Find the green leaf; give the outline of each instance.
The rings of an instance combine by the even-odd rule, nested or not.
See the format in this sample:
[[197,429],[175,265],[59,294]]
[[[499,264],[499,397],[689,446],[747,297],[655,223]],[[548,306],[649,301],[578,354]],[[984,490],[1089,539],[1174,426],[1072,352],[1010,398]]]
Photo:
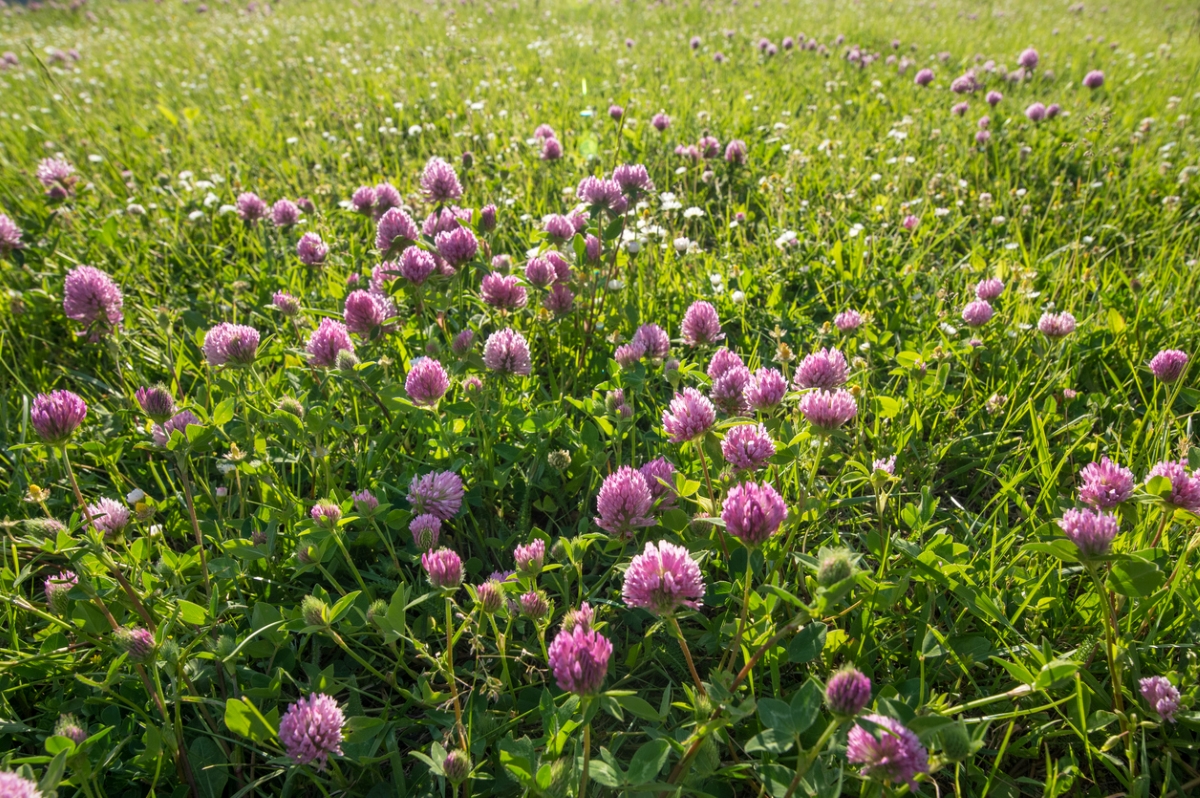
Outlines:
[[214,409],[212,415],[211,422],[213,426],[220,427],[232,420],[234,413],[234,401],[233,397],[229,397],[220,402]]
[[796,735],[786,730],[769,728],[752,737],[745,743],[744,750],[748,753],[762,751],[775,754],[785,753],[795,745]]
[[654,781],[669,757],[670,745],[668,741],[660,738],[643,744],[634,755],[628,767],[628,779],[632,786]]
[[76,745],[72,739],[61,735],[52,735],[45,741],[44,745],[47,752],[53,756],[63,751],[70,753],[75,749]]
[[1129,597],[1145,597],[1150,595],[1165,583],[1166,576],[1156,563],[1136,557],[1130,557],[1114,563],[1107,582],[1110,588],[1118,594]]
[[828,628],[822,623],[818,621],[803,627],[792,640],[788,647],[789,660],[794,663],[804,663],[813,660],[824,648]]
[[661,717],[649,702],[635,695],[620,695],[615,698],[623,708],[639,718],[656,722],[661,721]]
[[186,600],[179,600],[178,605],[180,612],[180,618],[186,623],[193,625],[202,625],[207,621],[208,617],[207,609],[202,606]]
[[[73,742],[71,748],[59,750],[47,766],[38,785],[40,792],[45,795],[53,795],[64,775],[67,757],[74,748]],[[68,738],[67,742],[71,742]]]
[[781,700],[773,698],[763,698],[758,703],[758,715],[765,728],[782,730],[790,734],[798,733],[793,721],[791,708],[788,704]]
[[348,612],[355,599],[360,595],[361,591],[353,591],[340,598],[330,610],[330,624],[335,622]]
[[258,743],[266,743],[275,737],[276,731],[251,701],[246,698],[231,698],[227,700],[224,719],[227,727],[233,732]]
[[790,709],[793,727],[796,734],[803,734],[816,720],[819,715],[823,699],[823,688],[810,678],[792,698],[790,705]]
[[1025,544],[1022,548],[1022,552],[1033,554],[1046,554],[1068,562],[1078,562],[1078,547],[1067,538],[1059,538],[1049,541],[1041,541]]
[[608,763],[603,761],[595,759],[591,761],[589,768],[589,778],[604,786],[614,788],[619,788],[624,785],[623,776],[612,766]]
[[1045,690],[1056,684],[1072,677],[1079,669],[1079,663],[1060,659],[1055,659],[1043,666],[1037,676],[1034,686],[1038,689]]

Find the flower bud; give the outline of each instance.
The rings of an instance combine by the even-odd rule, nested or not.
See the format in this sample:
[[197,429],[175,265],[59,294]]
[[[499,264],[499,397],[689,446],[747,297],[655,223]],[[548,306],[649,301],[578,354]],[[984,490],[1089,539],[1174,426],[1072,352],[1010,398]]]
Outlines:
[[485,613],[489,614],[493,614],[499,610],[503,600],[503,589],[499,582],[493,579],[489,579],[477,588],[477,601]]
[[945,758],[953,762],[963,762],[969,758],[972,752],[971,737],[964,723],[960,720],[953,724],[943,728],[940,733],[943,754]]
[[821,552],[818,566],[817,583],[822,587],[828,588],[840,583],[854,575],[855,567],[848,549],[837,548],[839,549],[826,549]]
[[456,786],[465,781],[471,770],[471,762],[467,754],[460,750],[452,750],[442,762],[442,768],[447,780]]
[[302,600],[301,607],[301,613],[305,623],[309,626],[324,627],[328,625],[329,619],[328,607],[325,602],[312,595],[308,595]]

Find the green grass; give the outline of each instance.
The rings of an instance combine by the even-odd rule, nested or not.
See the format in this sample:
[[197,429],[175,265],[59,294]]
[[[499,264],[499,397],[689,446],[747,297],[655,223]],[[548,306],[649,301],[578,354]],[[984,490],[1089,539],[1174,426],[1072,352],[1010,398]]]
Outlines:
[[[578,795],[590,721],[589,794],[785,795],[809,754],[814,762],[794,795],[891,794],[845,760],[847,724],[818,707],[819,689],[838,666],[855,665],[873,680],[872,711],[905,721],[931,753],[922,794],[1184,796],[1198,788],[1196,516],[1163,503],[1161,483],[1144,484],[1122,508],[1114,558],[1100,565],[1101,592],[1056,523],[1076,501],[1079,469],[1107,455],[1142,479],[1162,459],[1200,460],[1194,445],[1195,367],[1175,386],[1155,381],[1146,363],[1165,347],[1197,354],[1196,100],[1200,95],[1195,9],[1122,1],[1071,10],[1066,3],[881,2],[406,4],[291,0],[273,7],[98,2],[75,11],[4,9],[0,42],[21,64],[0,73],[0,209],[24,230],[23,248],[0,256],[0,516],[0,745],[5,764],[65,796],[442,795],[441,752],[466,741],[475,770],[462,791],[475,795]],[[790,377],[805,354],[828,345],[846,352],[859,415],[821,447],[791,392],[782,409],[762,416],[778,451],[755,479],[775,485],[790,507],[783,530],[753,556],[748,626],[735,653],[747,552],[708,522],[735,480],[719,452],[729,417],[704,439],[716,502],[695,446],[668,443],[660,419],[677,388],[702,387],[712,350],[680,343],[682,314],[698,298],[715,304],[728,340],[750,368],[777,367]],[[419,223],[433,207],[419,194],[420,169],[436,154],[458,166],[466,207],[498,206],[499,223],[463,276],[429,283],[420,299],[396,281],[397,330],[358,345],[355,371],[308,368],[303,345],[321,317],[341,318],[350,278],[378,265],[374,221],[342,207],[359,185],[395,184]],[[511,254],[519,275],[547,214],[570,211],[579,179],[623,163],[645,163],[658,189],[621,224],[592,225],[606,248],[601,266],[575,265],[576,311],[560,320],[530,305],[505,316],[479,296],[490,255]],[[551,564],[537,580],[553,611],[541,624],[502,609],[491,622],[465,587],[454,594],[456,700],[446,677],[446,607],[429,589],[409,532],[411,478],[452,469],[466,484],[465,508],[441,529],[475,585],[512,564],[512,546],[543,538]],[[678,618],[709,697],[699,696],[670,625],[622,602],[622,572],[646,540],[686,544],[709,588],[701,609]],[[64,387],[87,399],[89,416],[67,451],[86,501],[144,491],[144,512],[118,540],[89,533],[58,450],[41,444],[28,418],[34,396]],[[663,455],[680,467],[681,506],[625,545],[594,524],[598,488],[614,470]],[[583,597],[615,649],[601,698],[583,703],[559,690],[542,652]],[[349,720],[342,755],[323,773],[285,758],[275,732],[288,704],[315,691],[335,696]],[[91,343],[63,313],[63,278],[79,263],[105,269],[124,291],[122,332]],[[205,423],[200,437],[170,452],[155,446],[133,391],[160,382]],[[255,365],[243,370],[206,366],[203,333],[222,320],[252,325],[263,335]],[[270,201],[307,196],[317,208],[294,230],[248,224],[221,209],[249,190]],[[682,366],[674,384],[658,363],[620,369],[611,354],[647,321],[664,326]],[[533,348],[533,376],[502,380],[483,367],[483,340],[504,326],[521,330]],[[403,378],[422,353],[445,363],[453,386],[435,411],[411,404]],[[144,626],[143,609],[157,626],[158,655],[143,667],[119,657],[111,626]],[[748,143],[747,163],[694,165],[673,152],[705,135]],[[49,203],[33,174],[40,159],[61,152],[79,174],[72,199]],[[1138,678],[1167,675],[1184,697],[1175,723],[1162,723],[1138,694]],[[994,319],[972,332],[959,316],[981,278],[1004,280]],[[842,545],[858,557],[856,578],[835,589],[815,581],[821,552]],[[66,568],[81,575],[64,615],[46,606],[42,581]],[[1011,70],[1027,45],[1042,55],[1032,79],[1011,82],[982,70],[988,59]],[[323,269],[299,264],[295,241],[311,229],[332,247]],[[949,82],[972,66],[986,83],[960,118]],[[761,55],[754,43],[803,33],[830,49]],[[1071,311],[1079,329],[1058,343],[1036,331],[1043,311]],[[77,748],[52,734],[62,713],[78,715],[93,739]],[[558,131],[565,157],[543,162],[532,136],[542,122]],[[308,517],[322,498],[342,503],[343,523],[333,535]],[[332,627],[308,625],[299,608],[309,594],[335,607]],[[946,736],[959,719],[973,741],[971,755],[952,762]],[[349,493],[370,488],[383,504],[371,520],[356,514]],[[1105,641],[1104,594],[1114,601],[1116,680]],[[853,307],[868,319],[856,333],[838,333],[833,316]],[[270,307],[280,289],[302,299],[294,323]],[[620,387],[634,413],[625,421],[605,408],[605,393]],[[1062,106],[1059,117],[1034,124],[1023,113],[1033,101]],[[464,328],[477,332],[472,354],[458,358],[449,343]],[[882,59],[862,69],[842,57],[850,43]],[[896,480],[871,471],[873,460],[894,455]],[[276,408],[284,396],[300,400],[302,420]],[[1107,77],[1095,92],[1080,83],[1095,68]],[[912,82],[922,66],[937,73],[928,89]],[[649,122],[661,109],[673,120],[661,134]],[[80,61],[52,59],[53,49],[77,48]],[[624,233],[642,244],[636,255],[617,245]],[[912,58],[904,75],[882,58]],[[986,113],[990,142],[974,139]]]

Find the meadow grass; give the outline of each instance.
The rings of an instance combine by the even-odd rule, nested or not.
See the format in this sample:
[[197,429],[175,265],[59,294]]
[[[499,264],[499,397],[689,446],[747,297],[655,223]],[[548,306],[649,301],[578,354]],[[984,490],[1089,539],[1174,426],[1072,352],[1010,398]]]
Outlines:
[[[748,795],[1183,796],[1200,789],[1196,585],[1195,368],[1164,381],[1148,365],[1161,350],[1197,351],[1196,101],[1200,94],[1195,11],[1182,5],[940,2],[392,3],[289,0],[273,4],[103,2],[2,10],[0,48],[14,55],[0,77],[0,210],[22,233],[0,256],[7,301],[0,308],[0,600],[0,767],[61,795]],[[381,261],[374,215],[353,209],[355,189],[387,182],[416,221],[461,204],[479,252],[421,286],[372,274]],[[695,441],[672,443],[663,418],[685,387],[722,397],[721,346],[752,371],[776,368],[792,387],[777,407],[723,409]],[[706,589],[694,609],[649,613],[623,584],[647,541],[685,545]],[[1107,510],[1120,526],[1110,552],[1095,557],[1064,535],[1089,496],[1082,468],[1105,457],[1130,470],[1138,487]],[[796,377],[806,356],[828,346],[845,354],[855,417],[828,434],[816,426]],[[581,179],[642,163],[654,184],[616,214],[593,203],[587,225],[563,242],[547,236],[545,217],[576,210]],[[66,275],[83,264],[110,274],[123,295],[120,329],[85,328],[64,309]],[[307,346],[321,319],[352,321],[346,297],[370,287],[389,321],[353,338],[355,357],[315,364]],[[743,481],[777,490],[788,516],[764,545],[742,545],[735,508]],[[559,674],[561,628],[578,624],[612,643],[598,688]],[[35,397],[62,388],[86,400],[87,418],[66,444],[44,440]],[[249,365],[219,365],[204,340],[223,321],[258,331]],[[574,306],[553,314],[526,261],[558,250]],[[157,384],[197,421],[173,436],[154,427],[135,392]],[[752,419],[774,443],[767,461],[736,471],[721,443]],[[238,196],[312,201],[297,226],[245,221]],[[870,678],[870,700],[843,713],[824,686],[844,666]],[[503,374],[488,338],[510,328],[529,346],[530,374]],[[422,190],[421,173],[434,155],[455,166],[463,197],[444,201]],[[448,471],[462,480],[463,505],[440,507],[413,480]],[[723,340],[695,344],[683,316],[699,300],[717,310]],[[1004,282],[990,319],[973,327],[961,315],[985,278]],[[421,356],[438,360],[449,382],[427,402],[410,375]],[[650,322],[671,337],[669,355],[619,353]],[[525,284],[523,306],[504,308],[482,278],[492,272]],[[544,543],[543,565],[512,576],[514,546]],[[315,232],[330,249],[319,267],[300,263],[297,242]],[[38,182],[38,162],[59,156],[75,167],[71,179]],[[678,470],[661,482],[625,472],[662,456]],[[121,530],[94,516],[105,497],[132,513]],[[1065,337],[1039,331],[1044,315],[1069,312],[1076,324]],[[545,160],[539,124],[552,127],[563,157]],[[679,153],[708,135],[720,144],[708,157]],[[902,742],[877,719],[900,722],[916,736]],[[853,309],[863,323],[842,331],[834,318]],[[1033,46],[1038,65],[1019,74],[1018,56]],[[723,157],[732,140],[745,142],[744,163]],[[1186,464],[1168,477],[1149,474],[1163,460]],[[297,299],[295,316],[279,311],[277,291]],[[1166,704],[1142,685],[1164,676]],[[950,90],[970,70],[979,90]],[[1034,102],[1059,111],[1035,122]],[[413,245],[437,253],[433,234]]]

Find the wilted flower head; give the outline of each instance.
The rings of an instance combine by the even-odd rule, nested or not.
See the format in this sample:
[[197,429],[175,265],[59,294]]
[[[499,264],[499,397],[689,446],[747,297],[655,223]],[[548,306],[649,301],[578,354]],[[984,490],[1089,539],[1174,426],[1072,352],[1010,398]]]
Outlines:
[[256,222],[267,217],[269,212],[267,203],[252,192],[243,192],[237,197],[235,205],[238,216],[244,221],[252,223]]
[[1200,479],[1193,474],[1189,474],[1186,462],[1182,461],[1164,461],[1155,465],[1148,474],[1148,480],[1158,476],[1166,477],[1171,483],[1171,493],[1167,501],[1173,506],[1185,509],[1194,513],[1200,513]]
[[766,412],[776,407],[782,402],[787,390],[787,383],[781,372],[773,368],[760,368],[754,373],[744,389],[743,394],[744,401],[748,407],[761,412]]
[[833,674],[827,682],[825,693],[826,704],[833,714],[845,717],[854,717],[870,702],[871,688],[870,679],[857,669],[852,667],[846,667]]
[[514,550],[514,558],[517,571],[526,574],[536,574],[542,570],[545,554],[545,542],[540,539],[536,539],[529,544],[516,546]]
[[439,157],[433,157],[426,163],[420,179],[420,185],[423,193],[431,200],[437,203],[444,203],[457,200],[461,198],[463,190],[454,167],[446,161]]
[[676,471],[675,467],[663,457],[659,457],[642,465],[639,470],[644,479],[651,494],[652,500],[660,502],[659,506],[664,509],[675,506],[676,500],[676,495],[674,487],[674,475]]
[[46,443],[57,446],[63,445],[70,439],[86,417],[88,408],[86,402],[76,394],[67,390],[57,390],[47,394],[37,394],[30,410],[30,421],[37,433]]
[[458,554],[447,548],[442,548],[437,550],[425,552],[421,558],[422,567],[426,570],[430,584],[436,588],[446,590],[456,589],[461,583],[463,576],[462,562]]
[[100,269],[84,265],[72,269],[65,278],[63,308],[67,317],[84,325],[93,341],[111,333],[119,327],[123,319],[123,299],[121,291],[111,277]]
[[118,649],[127,654],[130,661],[137,663],[144,663],[150,661],[153,657],[157,647],[153,633],[146,629],[138,627],[131,628],[119,628],[114,633],[114,641]]
[[260,339],[259,332],[252,327],[224,322],[219,324],[208,330],[204,339],[203,350],[208,364],[215,367],[227,364],[237,366],[248,365],[254,362]]
[[1077,545],[1081,559],[1087,560],[1099,558],[1108,554],[1113,540],[1118,532],[1118,522],[1115,516],[1087,509],[1082,510],[1068,509],[1058,523],[1067,538]]
[[735,536],[750,548],[760,545],[777,532],[788,513],[784,500],[771,485],[745,482],[732,487],[722,506],[721,518],[726,523],[726,531]]
[[403,210],[397,207],[388,209],[378,220],[375,244],[378,251],[386,253],[396,248],[406,246],[418,240],[420,236],[420,231],[412,217]]
[[725,337],[721,332],[720,321],[716,310],[710,303],[703,301],[696,301],[686,310],[681,327],[682,337],[685,343],[692,346],[713,344]]
[[427,552],[436,548],[441,530],[441,520],[436,516],[430,513],[424,513],[416,516],[411,520],[409,527],[415,546],[419,549]]
[[129,509],[121,503],[109,498],[102,498],[87,506],[87,514],[90,519],[92,527],[106,537],[111,537],[119,535],[129,523],[131,516]]
[[449,386],[449,378],[444,368],[438,361],[431,358],[418,358],[412,365],[406,377],[405,384],[405,391],[416,405],[430,406],[436,404],[445,394]]
[[1166,678],[1159,676],[1154,676],[1140,679],[1139,686],[1140,692],[1151,708],[1163,721],[1175,723],[1175,713],[1180,709],[1180,692]]
[[335,699],[328,695],[316,693],[300,699],[289,707],[279,722],[279,737],[288,756],[298,764],[305,765],[317,762],[317,770],[325,770],[330,754],[341,754],[342,728],[345,723],[345,718]]
[[715,408],[710,401],[694,388],[689,387],[674,396],[663,416],[663,424],[670,441],[674,443],[681,443],[699,438],[707,432],[715,422],[716,418]]
[[876,714],[868,714],[865,719],[879,728],[872,732],[857,724],[849,732],[847,747],[847,758],[849,762],[862,765],[862,774],[888,784],[908,783],[912,789],[916,789],[914,778],[918,773],[929,772],[928,753],[916,735],[897,720]]
[[572,631],[561,630],[550,645],[548,653],[549,665],[561,690],[581,695],[590,695],[598,692],[604,681],[612,651],[612,643],[597,631],[591,629],[589,625],[577,624]]
[[829,390],[842,385],[847,381],[848,365],[844,355],[839,350],[824,348],[806,356],[801,362],[794,377],[794,385],[800,389],[818,388]]
[[627,539],[632,537],[638,528],[652,526],[655,522],[650,516],[653,499],[645,479],[641,473],[628,466],[623,466],[604,479],[597,498],[597,508],[598,516],[593,519],[598,526],[611,534]]
[[843,388],[836,391],[819,390],[804,394],[799,405],[800,412],[810,424],[826,432],[839,428],[857,415],[857,404],[853,395]]
[[767,462],[775,453],[775,445],[765,427],[760,424],[746,424],[734,427],[726,435],[722,443],[722,453],[726,460],[737,469],[746,470],[757,469]]
[[681,607],[697,609],[706,589],[699,567],[691,557],[687,549],[666,541],[647,542],[642,553],[633,558],[625,574],[622,595],[627,606],[644,608],[655,615],[661,616],[669,614]]
[[1083,80],[1083,86],[1093,90],[1101,87],[1104,83],[1105,77],[1103,71],[1099,70],[1093,70],[1088,72]]
[[322,319],[318,327],[310,336],[306,344],[310,364],[319,367],[332,367],[336,365],[338,353],[344,350],[354,354],[355,348],[347,330],[346,325],[327,317]]
[[456,473],[449,471],[428,473],[423,476],[413,478],[410,484],[407,498],[416,513],[428,512],[447,522],[456,515],[461,507],[464,493],[462,480]]
[[201,426],[199,419],[189,410],[183,410],[172,417],[164,423],[155,425],[152,430],[152,437],[157,445],[165,448],[176,430],[180,433],[187,442],[187,426]]
[[977,300],[971,302],[965,306],[961,314],[964,322],[973,327],[977,327],[981,326],[991,319],[994,313],[992,306],[986,300]]
[[1039,320],[1038,325],[1039,331],[1049,338],[1062,338],[1075,331],[1076,325],[1075,317],[1068,312],[1054,313],[1045,312]]
[[482,297],[487,304],[502,310],[514,310],[525,306],[527,302],[527,291],[515,275],[503,275],[497,272],[491,272],[482,279],[480,289]]
[[1161,351],[1154,356],[1149,363],[1149,367],[1154,376],[1163,382],[1170,383],[1177,381],[1183,374],[1189,359],[1188,354],[1180,350],[1167,349]]
[[523,376],[529,376],[531,372],[531,362],[529,346],[525,338],[518,331],[507,328],[491,334],[486,341],[484,349],[484,362],[487,367],[502,374],[511,374]]
[[351,292],[345,300],[344,308],[345,330],[368,339],[389,331],[385,326],[387,319],[397,316],[397,311],[390,298],[374,290],[368,291],[359,289]]

